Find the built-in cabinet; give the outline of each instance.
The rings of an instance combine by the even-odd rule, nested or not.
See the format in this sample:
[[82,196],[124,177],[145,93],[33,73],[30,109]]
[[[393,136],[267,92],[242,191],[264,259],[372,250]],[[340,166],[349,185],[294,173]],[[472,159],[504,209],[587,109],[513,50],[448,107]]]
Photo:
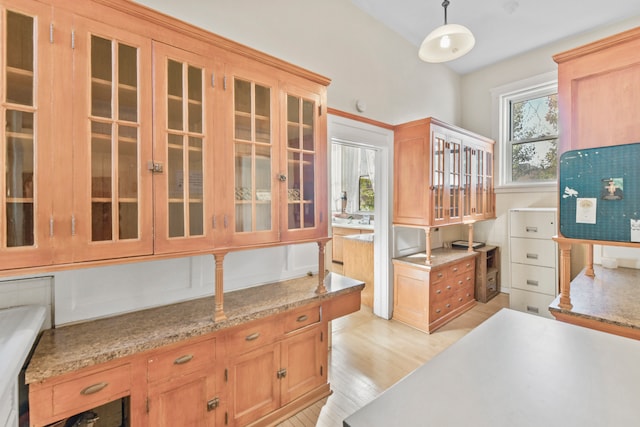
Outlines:
[[325,238],[327,234],[326,171],[326,79],[127,1],[113,0],[72,4],[63,0],[10,0],[1,6],[4,56],[1,63],[6,80],[2,94],[2,113],[8,120],[2,132],[2,226],[0,244],[3,270],[53,265],[68,268],[76,263],[170,254],[186,254]]
[[[493,174],[493,149],[494,141],[471,132],[445,123],[432,118],[427,118],[396,126],[394,142],[394,191],[393,222],[395,226],[414,227],[423,228],[427,235],[427,252],[430,253],[430,232],[435,227],[458,224],[472,224],[477,221],[495,218],[495,200]],[[472,240],[472,226],[469,226],[469,240]]]
[[557,208],[522,208],[509,210],[511,288],[510,295],[510,308],[552,319],[548,306],[558,294],[558,255],[557,244],[551,239],[557,234]]

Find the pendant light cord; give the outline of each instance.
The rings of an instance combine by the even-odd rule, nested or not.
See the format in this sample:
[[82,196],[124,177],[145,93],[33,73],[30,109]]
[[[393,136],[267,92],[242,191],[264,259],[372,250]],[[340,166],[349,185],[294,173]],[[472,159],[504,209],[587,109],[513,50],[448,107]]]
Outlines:
[[444,0],[442,4],[442,5],[444,9],[444,24],[447,25],[447,7],[448,7],[450,3],[449,0]]

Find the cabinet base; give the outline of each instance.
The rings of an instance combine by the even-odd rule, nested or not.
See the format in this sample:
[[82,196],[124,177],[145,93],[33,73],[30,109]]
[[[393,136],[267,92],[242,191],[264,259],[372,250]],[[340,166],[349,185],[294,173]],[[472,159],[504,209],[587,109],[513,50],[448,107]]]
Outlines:
[[556,320],[596,330],[633,339],[640,340],[640,330],[605,322],[587,318],[575,315],[571,315],[554,310],[550,310],[551,314],[555,317]]
[[453,311],[443,316],[428,324],[422,322],[418,322],[408,318],[394,314],[393,319],[419,330],[430,334],[470,309],[476,305],[477,301],[472,300],[459,307]]
[[276,425],[287,419],[316,402],[332,394],[329,383],[327,383],[306,394],[262,418],[246,426],[247,427],[267,427]]

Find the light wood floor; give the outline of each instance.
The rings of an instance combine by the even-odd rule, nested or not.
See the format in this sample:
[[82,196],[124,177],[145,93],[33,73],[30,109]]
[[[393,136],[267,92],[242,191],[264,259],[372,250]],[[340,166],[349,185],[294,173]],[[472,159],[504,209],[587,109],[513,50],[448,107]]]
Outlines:
[[372,400],[385,390],[418,367],[452,344],[503,307],[507,307],[509,303],[508,294],[500,294],[486,304],[479,303],[471,310],[429,335],[393,320],[388,321],[373,315],[370,309],[363,307],[360,311],[333,321],[332,347],[329,356],[329,379],[333,394],[297,414],[279,425],[279,427],[341,427],[343,419]]

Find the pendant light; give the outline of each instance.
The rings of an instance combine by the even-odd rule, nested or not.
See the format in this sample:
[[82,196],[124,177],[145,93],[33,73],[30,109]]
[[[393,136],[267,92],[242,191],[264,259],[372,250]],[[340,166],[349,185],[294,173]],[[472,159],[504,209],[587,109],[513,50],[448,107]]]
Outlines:
[[419,52],[420,59],[426,62],[435,63],[447,62],[458,58],[469,52],[475,44],[475,38],[469,29],[461,25],[447,23],[447,8],[450,4],[449,0],[444,0],[442,4],[444,11],[444,24],[434,30],[425,38],[420,47]]

